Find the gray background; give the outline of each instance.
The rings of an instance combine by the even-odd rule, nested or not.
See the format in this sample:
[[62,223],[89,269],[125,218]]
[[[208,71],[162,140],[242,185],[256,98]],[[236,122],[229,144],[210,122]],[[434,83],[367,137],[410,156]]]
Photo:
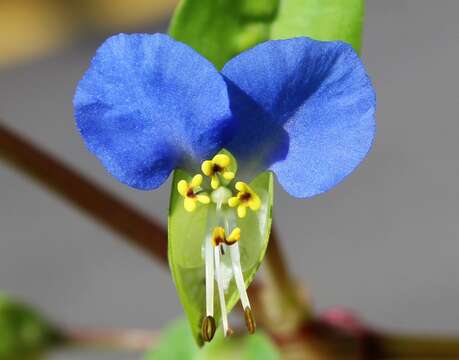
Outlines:
[[[292,270],[308,286],[319,310],[338,304],[358,310],[369,322],[389,329],[459,332],[459,187],[459,122],[457,109],[459,78],[459,0],[368,0],[364,53],[364,59],[378,92],[378,135],[373,151],[358,171],[330,193],[307,201],[290,198],[278,187],[276,194],[275,216]],[[0,288],[29,300],[60,321],[70,324],[159,328],[182,313],[169,273],[111,233],[12,169],[0,163]],[[0,114],[8,123],[122,197],[165,222],[169,188],[168,184],[158,191],[145,193],[128,189],[105,174],[95,158],[85,151],[73,125],[71,101],[75,84],[80,77],[97,45],[97,41],[88,41],[47,58],[0,73]],[[55,354],[55,359],[88,359],[81,353]],[[115,358],[114,354],[104,355],[92,354],[93,359]]]

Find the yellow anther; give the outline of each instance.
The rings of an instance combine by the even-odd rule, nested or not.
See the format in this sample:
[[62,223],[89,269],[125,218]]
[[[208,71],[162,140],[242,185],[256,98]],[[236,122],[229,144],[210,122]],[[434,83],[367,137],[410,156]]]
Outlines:
[[202,163],[201,168],[202,172],[207,176],[211,177],[211,187],[216,190],[220,184],[220,180],[218,176],[220,173],[224,179],[228,180],[232,180],[235,176],[234,172],[226,170],[231,163],[231,159],[228,155],[222,154],[217,154],[211,160],[207,160]]
[[241,231],[239,227],[236,227],[230,234],[227,238],[226,240],[226,244],[229,245],[231,245],[235,243],[240,240],[241,235]]
[[191,179],[190,186],[194,188],[197,187],[199,187],[202,183],[203,179],[202,175],[198,174]]
[[236,190],[238,190],[238,194],[234,197],[231,197],[228,201],[228,205],[231,207],[237,207],[237,211],[238,217],[243,218],[246,216],[248,206],[252,211],[257,211],[261,205],[261,201],[259,197],[250,187],[250,186],[243,182],[237,182],[235,186]]
[[225,231],[223,227],[215,227],[212,234],[212,243],[214,247],[215,247],[219,245],[225,241]]
[[240,240],[241,232],[240,228],[238,227],[234,228],[228,237],[227,238],[225,232],[224,228],[219,226],[220,227],[216,227],[213,229],[212,238],[212,243],[214,247],[215,247],[223,243],[227,245],[231,245],[235,243]]
[[201,174],[196,174],[189,183],[185,180],[180,180],[177,185],[177,189],[179,193],[184,199],[184,207],[189,213],[195,210],[197,206],[197,202],[204,204],[209,204],[210,200],[209,196],[204,193],[198,193],[200,185],[202,184],[203,178]]

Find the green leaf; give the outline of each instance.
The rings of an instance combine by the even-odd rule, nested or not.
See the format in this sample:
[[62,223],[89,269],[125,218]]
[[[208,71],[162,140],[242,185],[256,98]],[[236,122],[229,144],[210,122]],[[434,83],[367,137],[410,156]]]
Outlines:
[[[182,170],[176,170],[174,174],[171,193],[168,229],[168,249],[169,263],[178,294],[190,324],[193,335],[199,346],[203,345],[201,330],[202,321],[206,313],[204,242],[215,226],[216,208],[215,204],[201,205],[192,213],[187,212],[183,205],[183,198],[178,194],[177,187],[178,182],[183,179],[189,182],[193,176]],[[241,240],[239,241],[242,271],[246,287],[251,283],[260,265],[266,251],[271,226],[273,187],[273,175],[267,172],[259,175],[250,183],[253,190],[258,194],[262,201],[262,207],[256,212],[249,210],[246,217],[242,219],[236,218],[237,225],[241,230]],[[225,294],[225,301],[229,312],[240,298],[233,278],[230,280],[229,286]],[[214,301],[214,317],[218,326],[220,319],[220,313],[217,292],[215,286]],[[227,254],[222,257],[222,264],[231,257]],[[235,209],[230,209],[224,206],[224,211],[235,213]]]
[[249,335],[241,337],[234,337],[225,339],[221,331],[217,333],[213,341],[200,350],[198,348],[195,343],[189,328],[185,320],[180,320],[175,322],[165,330],[161,337],[159,344],[145,355],[144,360],[204,360],[227,359],[256,360],[279,360],[280,356],[279,352],[269,338],[259,330],[253,335]]
[[234,337],[225,339],[221,331],[216,335],[215,339],[194,356],[193,360],[233,359],[248,360],[280,360],[280,354],[278,350],[268,337],[263,332],[259,331],[252,335],[248,335],[240,337]]
[[198,348],[190,332],[189,326],[185,320],[177,320],[166,328],[161,335],[158,345],[155,345],[153,349],[148,352],[144,358],[144,360],[184,360],[193,359],[198,352]]
[[169,34],[176,39],[188,44],[212,62],[220,70],[227,61],[244,50],[269,39],[270,25],[276,14],[279,0],[181,0],[173,16],[169,30]]
[[5,360],[13,360],[22,359],[27,360],[39,358],[47,349],[61,340],[56,330],[34,310],[27,306],[3,294],[0,294],[0,359]]
[[364,0],[285,0],[281,2],[278,14],[271,28],[271,39],[283,39],[301,36],[305,36],[324,41],[341,40],[351,44],[356,51],[360,52],[362,37],[362,32],[364,17]]
[[364,0],[210,0],[181,0],[174,14],[169,30],[170,35],[176,39],[188,44],[214,63],[217,68],[221,69],[226,62],[241,52],[261,42],[272,39],[282,39],[303,36],[325,41],[341,40],[351,44],[357,52],[360,52],[364,17]]

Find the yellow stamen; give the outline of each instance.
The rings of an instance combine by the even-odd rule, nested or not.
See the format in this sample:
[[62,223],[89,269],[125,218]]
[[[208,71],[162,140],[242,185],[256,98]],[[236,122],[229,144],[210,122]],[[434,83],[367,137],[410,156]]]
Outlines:
[[198,174],[194,176],[191,181],[190,186],[194,188],[200,186],[203,180],[203,179],[202,175]]
[[218,154],[213,157],[212,162],[222,168],[228,167],[231,161],[230,157],[224,154]]
[[235,243],[240,240],[241,232],[240,228],[238,227],[237,227],[230,233],[231,234],[227,237],[226,242],[228,245],[231,245]]
[[246,215],[247,211],[245,206],[241,204],[242,205],[239,205],[237,209],[237,213],[239,218],[244,218]]
[[180,195],[184,197],[185,197],[188,191],[188,182],[187,184],[186,180],[180,180],[177,186],[177,189]]
[[232,197],[228,199],[228,205],[231,207],[236,207],[240,202],[238,197]]
[[204,193],[198,193],[200,190],[200,185],[202,184],[203,178],[201,174],[196,174],[189,183],[185,180],[180,180],[177,185],[177,190],[184,199],[184,208],[189,212],[193,212],[197,206],[196,202],[199,202],[203,204],[210,204],[210,199],[208,195]]
[[235,198],[234,196],[228,200],[228,205],[231,207],[237,207],[237,213],[239,218],[244,218],[247,213],[247,206],[253,211],[257,211],[261,206],[261,201],[258,195],[253,191],[249,185],[240,181],[235,184],[235,188],[239,191]]
[[228,155],[224,154],[217,154],[210,160],[206,160],[202,163],[201,168],[202,172],[207,176],[211,178],[211,187],[216,190],[220,185],[219,175],[223,176],[223,178],[229,181],[235,177],[235,173],[227,170],[231,163],[231,159]]
[[213,164],[211,160],[207,160],[203,162],[201,166],[201,169],[204,174],[204,175],[208,176],[212,176],[213,172],[212,170]]
[[197,202],[198,201],[203,204],[209,204],[210,202],[210,197],[207,195],[203,194],[200,194],[196,195]]
[[187,198],[184,199],[184,208],[189,212],[193,212],[196,208],[196,202],[192,199],[187,197]]
[[225,231],[223,227],[215,227],[212,234],[212,243],[214,246],[215,247],[225,242]]
[[234,228],[228,237],[227,238],[225,232],[224,228],[219,226],[214,228],[212,234],[212,243],[214,247],[218,246],[223,243],[227,245],[232,245],[239,241],[241,236],[241,231],[239,227]]
[[217,175],[212,175],[211,178],[211,186],[213,189],[217,189],[218,188],[220,183],[219,179]]
[[231,180],[234,179],[235,175],[235,173],[230,171],[226,171],[223,173],[223,177],[227,180]]

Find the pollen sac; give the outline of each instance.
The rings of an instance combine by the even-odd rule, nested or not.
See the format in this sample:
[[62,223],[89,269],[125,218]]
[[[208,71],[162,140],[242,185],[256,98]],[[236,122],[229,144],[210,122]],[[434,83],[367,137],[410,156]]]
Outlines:
[[233,168],[234,162],[232,158],[228,153],[221,152],[216,155],[210,160],[206,160],[202,163],[201,168],[204,175],[210,177],[211,181],[211,185],[212,189],[217,189],[220,185],[222,181],[225,184],[230,181],[234,179],[235,175],[235,171]]
[[219,227],[214,228],[212,236],[212,243],[214,247],[221,245],[219,244],[224,244],[229,246],[234,244],[238,241],[239,241],[241,236],[241,232],[240,228],[236,227],[235,230],[234,228],[228,237],[226,237],[225,231],[223,227],[219,226]]
[[241,181],[236,183],[235,187],[238,191],[237,196],[233,197],[228,200],[229,207],[237,207],[237,213],[240,218],[244,218],[247,213],[247,208],[249,208],[253,211],[259,210],[261,205],[261,201],[259,197],[253,189],[249,185]]
[[202,183],[203,179],[202,175],[198,174],[192,178],[190,182],[183,180],[179,181],[177,185],[177,190],[184,199],[184,208],[189,212],[193,212],[196,208],[198,202],[205,204],[209,204],[210,200],[209,196],[205,193],[200,193],[200,187]]
[[205,342],[210,342],[213,338],[215,334],[216,330],[216,326],[215,319],[211,316],[206,316],[203,321],[202,326],[202,337]]

